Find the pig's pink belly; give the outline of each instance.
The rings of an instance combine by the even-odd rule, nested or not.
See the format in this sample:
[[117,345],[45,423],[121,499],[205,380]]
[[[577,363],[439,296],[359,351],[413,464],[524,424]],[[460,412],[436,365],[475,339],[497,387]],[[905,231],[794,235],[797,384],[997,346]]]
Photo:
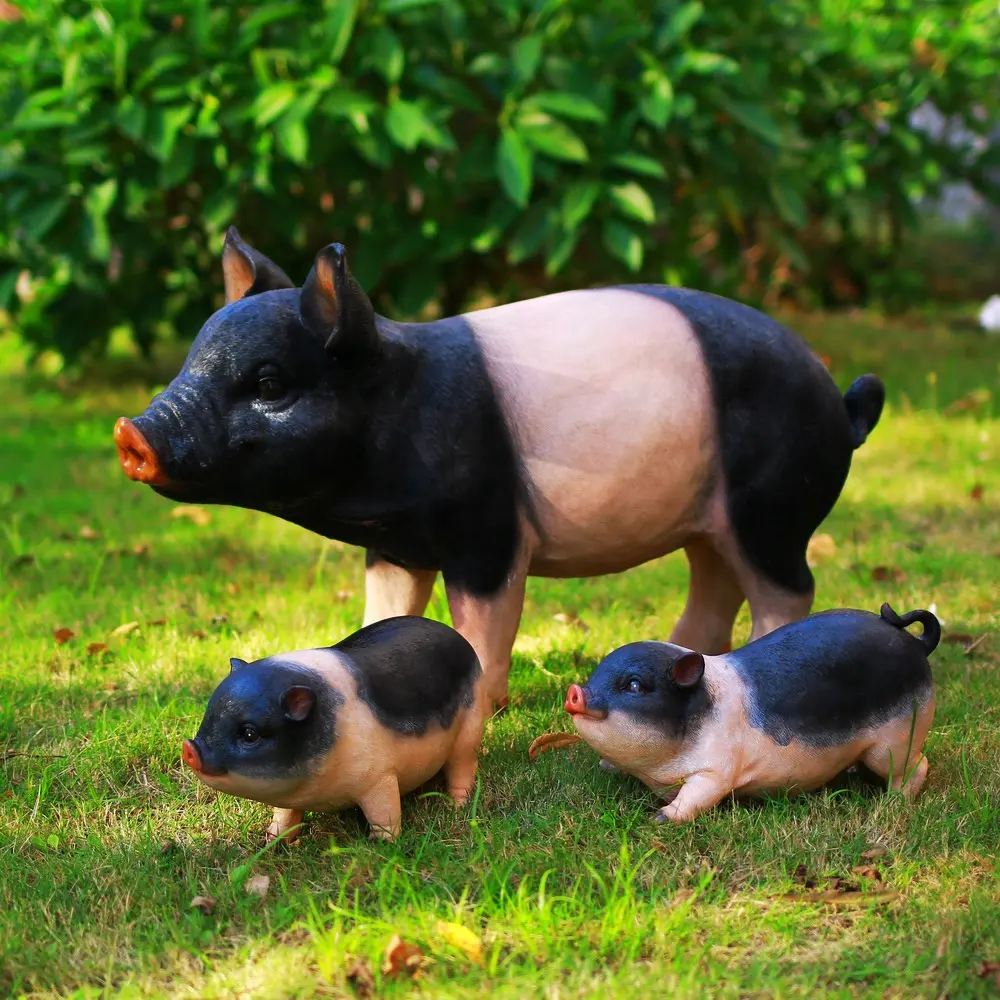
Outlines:
[[850,742],[827,748],[816,748],[792,741],[786,748],[775,744],[746,765],[739,776],[734,791],[737,796],[749,796],[770,791],[785,790],[795,792],[809,792],[821,787],[860,759],[872,742],[870,738],[857,738]]
[[678,534],[669,538],[654,540],[645,545],[628,545],[588,551],[585,545],[581,545],[581,551],[548,554],[544,549],[534,552],[529,564],[529,574],[533,576],[556,578],[585,577],[619,573],[672,552],[681,547],[689,537],[689,533]]

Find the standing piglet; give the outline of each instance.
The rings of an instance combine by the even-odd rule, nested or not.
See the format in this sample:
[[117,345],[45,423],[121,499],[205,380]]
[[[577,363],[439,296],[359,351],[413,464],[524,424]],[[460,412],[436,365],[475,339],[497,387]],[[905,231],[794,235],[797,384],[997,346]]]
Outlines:
[[481,668],[474,650],[461,635],[439,622],[417,617],[394,617],[364,628],[331,647],[280,654],[249,663],[233,658],[230,673],[212,695],[196,738],[184,741],[182,758],[201,780],[215,789],[275,806],[269,838],[281,837],[302,821],[304,809],[328,811],[359,804],[375,834],[390,838],[400,833],[401,797],[444,769],[449,793],[457,805],[466,803],[474,784],[486,702]]
[[[818,788],[857,761],[912,799],[925,781],[928,765],[921,748],[934,716],[934,689],[927,658],[940,640],[940,625],[932,613],[918,609],[900,617],[885,603],[879,615],[853,610],[826,611],[784,626],[728,655],[708,656],[668,643],[647,641],[628,644],[612,652],[599,664],[585,686],[571,685],[565,705],[582,737],[609,763],[639,779],[658,792],[683,782],[674,800],[659,811],[658,822],[691,820],[729,795],[743,796],[773,790],[806,791]],[[913,622],[921,622],[924,634],[918,638],[904,630]]]
[[843,395],[818,358],[796,334],[751,307],[694,290],[648,285],[567,291],[431,322],[401,323],[379,316],[349,271],[343,246],[327,245],[299,289],[280,268],[229,230],[223,254],[227,304],[205,322],[178,377],[134,420],[121,418],[113,431],[124,473],[176,501],[235,505],[269,512],[324,536],[367,548],[365,622],[424,612],[438,571],[442,572],[453,622],[478,652],[493,702],[506,704],[511,649],[518,629],[527,576],[570,577],[616,573],[684,547],[692,571],[686,607],[671,640],[713,654],[729,649],[733,621],[745,598],[750,603],[754,638],[809,613],[814,587],[805,552],[811,535],[833,506],[847,477],[852,455],[878,421],[885,391],[877,376],[860,376]]

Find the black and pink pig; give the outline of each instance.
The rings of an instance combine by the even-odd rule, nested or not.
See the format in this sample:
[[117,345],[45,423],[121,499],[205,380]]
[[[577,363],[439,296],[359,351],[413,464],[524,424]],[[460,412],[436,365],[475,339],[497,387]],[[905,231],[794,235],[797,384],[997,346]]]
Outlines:
[[[879,615],[855,610],[826,611],[782,627],[729,654],[709,657],[671,643],[645,641],[626,644],[602,660],[584,686],[571,685],[565,705],[582,737],[610,765],[636,777],[660,794],[680,784],[676,797],[659,811],[658,821],[687,822],[726,798],[780,790],[796,792],[814,790],[858,762],[910,799],[920,791],[929,767],[921,749],[934,715],[934,690],[928,658],[940,639],[940,625],[931,612],[919,610],[899,616],[885,603]],[[924,627],[920,638],[905,631],[915,621]]]
[[344,248],[334,243],[320,251],[302,287],[230,229],[222,255],[227,304],[203,325],[179,374],[139,417],[117,421],[115,436],[124,473],[174,500],[255,508],[367,550],[366,621],[424,612],[437,573],[442,572],[453,621],[478,652],[493,702],[506,703],[510,653],[519,625],[527,575],[568,577],[615,573],[684,547],[690,564],[689,599],[671,641],[714,654],[729,649],[733,621],[744,599],[749,600],[755,638],[809,613],[814,587],[805,552],[811,534],[832,508],[845,482],[853,454],[879,420],[885,391],[878,377],[864,374],[842,395],[819,359],[795,333],[750,307],[698,291],[654,285],[567,291],[431,322],[399,323],[379,316],[348,270]]
[[401,797],[444,769],[448,793],[457,804],[465,804],[473,788],[487,702],[481,667],[472,646],[459,634],[442,623],[418,617],[395,617],[367,626],[332,647],[284,653],[249,663],[233,658],[230,673],[212,695],[197,735],[183,744],[182,759],[203,782],[220,791],[274,806],[269,838],[283,837],[300,824],[305,810],[331,811],[358,804],[376,835],[392,838],[400,833]]

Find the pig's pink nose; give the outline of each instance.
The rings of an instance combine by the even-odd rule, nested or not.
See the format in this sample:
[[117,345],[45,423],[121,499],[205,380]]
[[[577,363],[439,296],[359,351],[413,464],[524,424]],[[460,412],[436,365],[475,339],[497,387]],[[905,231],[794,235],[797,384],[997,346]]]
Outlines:
[[119,460],[122,468],[129,479],[154,486],[167,484],[169,479],[163,470],[156,453],[141,433],[128,418],[122,417],[116,423],[114,429],[114,439],[117,446]]
[[182,762],[198,773],[202,770],[202,765],[199,753],[196,747],[191,740],[184,740],[182,750]]
[[573,715],[582,714],[586,714],[587,710],[585,693],[582,687],[577,684],[572,684],[569,688],[564,707],[566,711]]

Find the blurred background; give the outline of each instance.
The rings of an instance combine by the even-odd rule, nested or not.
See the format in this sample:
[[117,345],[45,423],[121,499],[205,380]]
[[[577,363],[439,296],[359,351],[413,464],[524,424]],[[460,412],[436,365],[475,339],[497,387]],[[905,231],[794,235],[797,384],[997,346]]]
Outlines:
[[196,0],[4,0],[0,10],[0,330],[23,364],[52,368],[105,358],[107,349],[144,354],[190,339],[222,298],[220,240],[229,223],[301,282],[318,248],[334,239],[347,245],[351,266],[379,310],[396,318],[430,317],[564,288],[632,281],[668,282],[717,291],[772,310],[955,308],[960,321],[976,327],[976,308],[1000,287],[1000,15],[996,2],[875,2],[871,0],[661,0],[336,0],[266,3]]

